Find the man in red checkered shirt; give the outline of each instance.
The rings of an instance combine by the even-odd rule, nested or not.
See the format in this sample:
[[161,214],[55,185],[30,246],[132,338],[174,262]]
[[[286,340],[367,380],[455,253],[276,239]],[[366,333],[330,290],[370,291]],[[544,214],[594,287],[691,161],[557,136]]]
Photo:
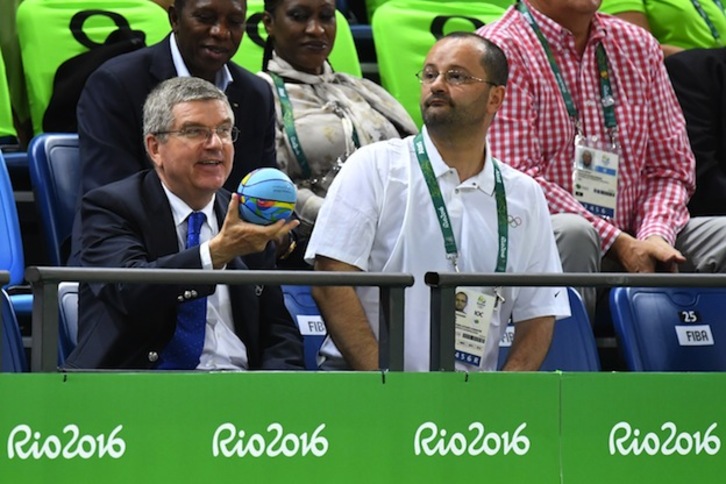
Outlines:
[[[494,155],[538,180],[547,198],[564,271],[569,272],[596,272],[602,269],[635,272],[675,271],[726,272],[726,219],[709,217],[689,218],[687,203],[695,188],[694,158],[688,142],[684,118],[666,73],[659,45],[645,30],[597,11],[601,0],[521,0],[499,20],[480,29],[478,33],[499,45],[507,55],[511,72],[505,100],[489,132],[489,144]],[[583,290],[590,313],[594,313],[595,289]]]

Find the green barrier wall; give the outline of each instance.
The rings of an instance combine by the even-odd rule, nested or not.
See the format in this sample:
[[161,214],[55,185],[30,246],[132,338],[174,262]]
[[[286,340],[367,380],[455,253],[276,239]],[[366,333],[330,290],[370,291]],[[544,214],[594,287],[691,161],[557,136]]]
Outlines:
[[562,456],[564,483],[571,483],[719,483],[726,482],[726,449],[722,449],[726,426],[726,374],[653,374],[647,373],[613,374],[564,374],[562,380]]
[[726,464],[721,447],[726,376],[697,374],[482,374],[438,373],[418,374],[339,373],[99,374],[0,374],[1,409],[0,414],[0,482],[162,482],[362,482],[601,483],[725,482]]

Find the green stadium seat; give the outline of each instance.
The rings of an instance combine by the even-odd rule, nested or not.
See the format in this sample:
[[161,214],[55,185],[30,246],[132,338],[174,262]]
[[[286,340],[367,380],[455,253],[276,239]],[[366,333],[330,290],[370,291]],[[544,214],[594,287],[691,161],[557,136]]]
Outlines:
[[10,96],[6,75],[5,66],[1,52],[0,54],[0,144],[2,144],[2,140],[10,139],[14,142],[17,135],[14,126]]
[[501,7],[502,8],[506,9],[511,6],[515,4],[516,4],[516,0],[479,0],[485,3],[486,3]]
[[[55,72],[64,61],[89,50],[74,38],[70,29],[71,18],[78,12],[86,10],[102,10],[118,13],[126,19],[132,29],[145,32],[147,46],[160,41],[171,31],[166,11],[150,0],[25,0],[18,6],[17,17],[17,27],[25,73],[32,122],[35,134],[41,133],[44,112],[51,98]],[[107,36],[117,28],[110,18],[102,15],[93,15],[83,24],[83,30],[93,42],[103,43]]]
[[[365,0],[367,14],[369,20],[372,19],[375,12],[380,6],[392,0]],[[398,0],[393,0],[396,1]]]
[[372,20],[373,35],[382,84],[406,109],[417,124],[421,126],[421,117],[419,107],[420,87],[415,75],[422,67],[427,53],[436,40],[446,34],[456,31],[472,31],[499,18],[506,10],[502,7],[490,4],[463,0],[395,0],[383,4],[376,11]]
[[[262,21],[262,14],[264,10],[264,2],[259,0],[247,0],[247,30],[233,61],[254,73],[261,71],[265,40],[267,36]],[[361,77],[361,69],[354,41],[349,24],[341,12],[336,11],[337,31],[334,47],[330,55],[329,60],[335,71],[342,72]]]

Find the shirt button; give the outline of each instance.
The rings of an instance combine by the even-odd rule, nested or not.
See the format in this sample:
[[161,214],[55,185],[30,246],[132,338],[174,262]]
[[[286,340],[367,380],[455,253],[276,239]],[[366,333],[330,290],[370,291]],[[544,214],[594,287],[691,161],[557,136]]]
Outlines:
[[188,290],[184,292],[184,298],[186,299],[190,299],[192,296],[191,291]]
[[154,361],[155,363],[158,359],[158,355],[157,352],[153,351],[152,351],[148,353],[148,360],[153,363]]
[[453,191],[457,194],[459,193],[459,189],[458,188]]
[[191,297],[195,298],[199,295],[198,294],[196,290],[192,290],[191,293]]
[[179,295],[177,299],[179,303],[180,302],[184,302],[184,296],[180,295]]

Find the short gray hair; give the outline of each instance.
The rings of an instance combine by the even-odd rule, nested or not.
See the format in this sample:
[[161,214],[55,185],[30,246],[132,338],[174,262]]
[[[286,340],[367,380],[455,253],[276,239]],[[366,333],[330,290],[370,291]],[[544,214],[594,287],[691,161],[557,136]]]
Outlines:
[[225,93],[209,82],[200,78],[192,77],[176,77],[164,81],[154,88],[145,101],[143,109],[143,130],[144,136],[171,130],[174,122],[173,109],[176,105],[186,102],[197,101],[211,101],[216,100],[224,102],[230,114],[230,118],[234,121],[234,116]]

